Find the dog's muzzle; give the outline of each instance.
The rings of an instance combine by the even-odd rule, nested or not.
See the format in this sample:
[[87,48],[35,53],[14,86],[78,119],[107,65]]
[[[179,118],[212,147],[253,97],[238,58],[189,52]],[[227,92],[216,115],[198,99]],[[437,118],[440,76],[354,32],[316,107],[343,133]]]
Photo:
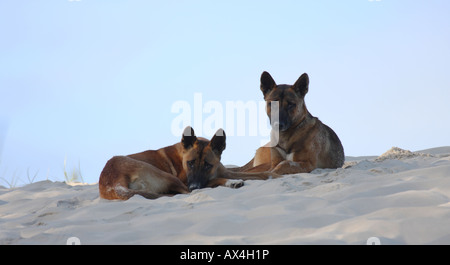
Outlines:
[[274,129],[280,131],[284,131],[288,129],[288,127],[285,123],[281,123],[277,121],[278,122],[274,122],[272,126],[273,128]]

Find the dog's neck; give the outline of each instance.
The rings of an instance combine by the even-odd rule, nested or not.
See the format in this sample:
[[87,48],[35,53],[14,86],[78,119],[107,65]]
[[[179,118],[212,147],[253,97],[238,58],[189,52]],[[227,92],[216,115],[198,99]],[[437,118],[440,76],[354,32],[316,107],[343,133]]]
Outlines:
[[[272,145],[275,146],[279,147],[287,152],[290,150],[290,146],[288,146],[289,141],[292,136],[300,131],[305,130],[307,130],[312,127],[317,119],[313,116],[307,110],[306,114],[303,119],[302,119],[297,123],[293,125],[285,131],[280,131],[277,137],[270,139],[277,144]],[[272,132],[273,134],[273,129]]]
[[302,130],[300,129],[305,126],[308,122],[309,121],[310,121],[314,118],[310,113],[310,112],[306,110],[306,113],[304,117],[298,123],[293,125],[287,130],[285,131],[291,131],[291,133],[298,130]]
[[311,120],[314,120],[314,118],[307,109],[304,116],[304,117],[295,124],[293,124],[285,131],[280,132],[280,134],[285,136],[287,137],[291,135],[297,131],[301,130],[309,124]]

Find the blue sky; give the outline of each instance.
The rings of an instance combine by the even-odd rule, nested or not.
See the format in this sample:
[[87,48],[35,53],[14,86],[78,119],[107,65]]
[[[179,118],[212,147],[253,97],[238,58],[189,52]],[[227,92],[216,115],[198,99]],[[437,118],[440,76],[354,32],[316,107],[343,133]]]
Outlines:
[[[203,101],[217,101],[225,105],[226,101],[262,101],[258,80],[263,71],[269,71],[278,83],[293,83],[304,71],[310,75],[310,88],[305,100],[310,112],[335,130],[343,144],[347,156],[379,155],[393,146],[414,150],[450,145],[450,74],[450,30],[450,1],[362,0],[338,1],[188,1],[48,0],[2,1],[0,7],[0,175],[3,179],[20,178],[19,184],[27,184],[27,170],[38,179],[64,180],[63,167],[66,158],[68,171],[80,165],[85,182],[96,182],[106,161],[114,155],[124,155],[175,144],[181,137],[171,134],[171,124],[178,114],[170,112],[174,102],[182,100],[193,104],[195,93],[201,93]],[[254,154],[262,138],[247,136],[232,136],[227,138],[227,147],[221,160],[225,164],[245,164]]]

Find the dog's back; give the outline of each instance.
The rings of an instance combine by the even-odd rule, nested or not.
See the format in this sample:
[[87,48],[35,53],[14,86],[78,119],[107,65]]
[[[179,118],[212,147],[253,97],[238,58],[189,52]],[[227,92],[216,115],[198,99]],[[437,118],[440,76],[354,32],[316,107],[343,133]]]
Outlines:
[[337,168],[342,167],[345,161],[344,149],[340,140],[335,132],[328,126],[319,121],[320,123],[320,134],[324,135],[319,137],[328,143],[327,148],[323,150],[320,155],[317,166],[319,168]]

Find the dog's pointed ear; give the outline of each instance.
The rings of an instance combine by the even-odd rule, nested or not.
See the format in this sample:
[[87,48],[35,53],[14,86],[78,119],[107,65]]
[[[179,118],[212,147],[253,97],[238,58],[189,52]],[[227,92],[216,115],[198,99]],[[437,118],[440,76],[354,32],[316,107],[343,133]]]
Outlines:
[[268,72],[264,71],[261,76],[261,80],[260,78],[261,83],[260,88],[264,95],[264,96],[274,88],[276,87],[276,84],[274,80],[270,74]]
[[300,96],[303,97],[307,94],[309,86],[309,78],[307,74],[305,73],[303,73],[295,83],[293,86],[294,91]]
[[197,141],[197,138],[193,129],[191,126],[187,126],[184,130],[181,142],[184,148],[184,149],[188,149],[192,147]]
[[220,156],[225,149],[226,147],[226,135],[224,130],[223,129],[219,129],[215,134],[213,138],[211,139],[210,144],[211,147],[214,152]]

